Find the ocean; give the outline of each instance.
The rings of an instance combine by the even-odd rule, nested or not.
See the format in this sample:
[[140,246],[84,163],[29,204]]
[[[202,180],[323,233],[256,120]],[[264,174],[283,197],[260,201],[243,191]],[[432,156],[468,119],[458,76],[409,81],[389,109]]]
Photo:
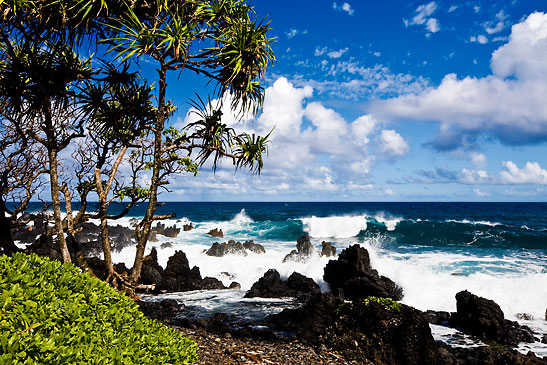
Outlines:
[[[323,269],[329,259],[319,256],[322,240],[335,244],[338,254],[344,248],[356,243],[367,248],[374,268],[403,287],[404,295],[402,302],[422,310],[456,311],[455,294],[463,289],[492,300],[499,304],[507,318],[529,326],[539,334],[547,334],[547,322],[545,318],[547,306],[547,203],[299,203],[295,202],[281,203],[233,203],[186,202],[182,203],[165,203],[157,213],[176,213],[177,217],[163,223],[169,226],[174,224],[181,228],[183,224],[192,222],[195,228],[186,232],[182,231],[175,239],[158,236],[160,242],[148,243],[148,251],[153,247],[157,247],[160,266],[165,266],[168,258],[177,250],[185,251],[191,266],[199,266],[202,276],[214,276],[228,285],[233,281],[240,282],[242,291],[198,292],[167,295],[184,303],[190,312],[230,311],[244,316],[261,315],[278,311],[292,303],[284,300],[271,301],[242,299],[244,292],[269,269],[276,268],[284,278],[295,271],[312,278],[326,291],[329,287],[322,281]],[[265,247],[266,254],[230,255],[221,258],[207,256],[204,252],[215,242],[224,242],[232,239],[238,241],[253,240]],[[295,248],[296,240],[306,232],[319,252],[306,262],[282,262],[285,255]],[[123,261],[130,267],[133,261],[134,247],[129,247],[113,255],[115,262]],[[547,356],[547,345],[538,343],[521,347],[522,352],[531,347],[539,356]],[[453,332],[434,326],[433,331],[436,338],[449,342]],[[129,219],[144,214],[144,207],[139,207],[117,224],[129,225]],[[210,237],[206,232],[215,228],[223,229],[224,239]],[[525,321],[518,316],[524,312],[533,318]],[[166,242],[172,243],[172,247],[160,248]]]

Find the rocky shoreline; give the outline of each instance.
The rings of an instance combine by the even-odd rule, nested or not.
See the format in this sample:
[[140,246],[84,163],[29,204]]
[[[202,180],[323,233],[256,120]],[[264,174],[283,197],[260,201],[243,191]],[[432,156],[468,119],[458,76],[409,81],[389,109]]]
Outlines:
[[[531,352],[524,355],[513,349],[520,342],[547,341],[544,335],[542,340],[527,327],[506,319],[499,306],[494,302],[465,291],[456,294],[457,312],[453,313],[429,311],[425,313],[397,302],[404,296],[404,289],[372,268],[367,250],[357,244],[345,249],[325,265],[323,278],[330,288],[330,293],[321,293],[319,287],[313,280],[295,272],[286,280],[282,280],[277,270],[269,270],[247,292],[246,297],[283,298],[296,297],[300,305],[269,316],[263,320],[234,328],[227,322],[228,314],[216,313],[210,318],[185,319],[184,310],[176,301],[138,302],[144,314],[169,325],[196,340],[200,346],[200,363],[252,363],[295,364],[299,363],[418,364],[547,364],[547,359],[538,358]],[[143,266],[141,282],[156,293],[227,289],[219,279],[208,277],[202,278],[198,266],[191,267],[183,251],[177,251],[169,259],[164,269],[158,263],[156,250],[152,249]],[[429,323],[458,329],[483,341],[485,346],[473,348],[455,348],[434,340]],[[216,243],[205,253],[212,256],[231,254],[263,253],[265,248],[251,241],[243,242],[230,241],[223,243]],[[15,235],[20,241],[38,242],[29,247],[30,251],[56,258],[56,245],[38,240],[34,232],[30,231]],[[297,240],[296,249],[287,255],[284,260],[305,261],[314,248],[305,234]],[[91,257],[100,246],[94,225],[89,223],[79,239],[87,243],[87,255]],[[112,230],[116,249],[132,244],[131,229],[118,226]],[[157,224],[153,236],[159,234],[171,237],[178,235],[177,228]],[[104,271],[102,260],[90,257],[87,261],[99,278]],[[336,249],[324,241],[323,251],[326,256],[336,254]],[[121,274],[130,272],[124,265],[117,264],[115,269]],[[239,283],[232,282],[228,288],[239,289]]]

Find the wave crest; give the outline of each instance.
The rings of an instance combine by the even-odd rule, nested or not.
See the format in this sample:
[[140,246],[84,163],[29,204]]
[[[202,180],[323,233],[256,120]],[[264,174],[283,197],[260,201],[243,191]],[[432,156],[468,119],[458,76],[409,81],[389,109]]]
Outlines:
[[361,231],[366,230],[367,226],[366,216],[345,216],[319,217],[313,216],[309,218],[300,218],[304,227],[304,231],[308,233],[311,237],[320,238],[318,237],[329,238],[348,238],[357,236]]

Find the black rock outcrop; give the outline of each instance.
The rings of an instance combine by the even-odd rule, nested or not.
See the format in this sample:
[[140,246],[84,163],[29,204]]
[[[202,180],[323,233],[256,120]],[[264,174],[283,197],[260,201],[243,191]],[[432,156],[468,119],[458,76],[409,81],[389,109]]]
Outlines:
[[533,342],[534,338],[531,330],[525,326],[519,326],[517,322],[506,320],[503,312],[497,303],[491,300],[477,296],[467,291],[462,291],[456,294],[457,306],[457,312],[452,314],[450,321],[450,325],[461,329],[483,339],[494,341],[501,344],[514,346],[521,342]]
[[336,249],[331,243],[324,241],[323,240],[322,245],[321,256],[332,257],[336,256]]
[[309,235],[305,234],[297,239],[296,250],[292,250],[283,260],[283,262],[292,261],[305,261],[311,256],[314,251],[314,248],[310,241]]
[[207,234],[213,237],[222,238],[224,237],[222,229],[215,228],[215,229],[210,230]]
[[403,292],[401,288],[390,279],[379,275],[377,271],[373,269],[370,264],[370,258],[367,250],[357,245],[353,245],[342,251],[337,260],[332,260],[328,262],[324,269],[324,279],[330,286],[332,290],[341,289],[346,297],[350,299],[365,298],[369,296],[384,297],[399,300],[403,298]]
[[220,244],[217,242],[213,243],[210,249],[206,251],[206,255],[212,256],[221,257],[227,254],[237,254],[246,256],[248,251],[260,254],[265,253],[265,249],[262,245],[254,243],[254,241],[252,240],[242,243],[238,241],[230,240],[228,242],[224,242]]
[[275,269],[270,269],[256,282],[252,286],[245,296],[246,298],[257,297],[274,298],[295,297],[301,301],[303,301],[316,294],[320,293],[320,288],[314,280],[294,271],[286,281],[281,280],[280,275]]

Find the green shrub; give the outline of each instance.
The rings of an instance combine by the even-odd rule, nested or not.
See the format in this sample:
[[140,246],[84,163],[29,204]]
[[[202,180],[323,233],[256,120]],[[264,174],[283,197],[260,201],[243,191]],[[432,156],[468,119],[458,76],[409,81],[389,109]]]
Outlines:
[[0,364],[180,364],[197,360],[197,344],[174,330],[144,317],[132,300],[115,290],[105,283],[91,277],[71,264],[65,264],[35,255],[18,254],[11,257],[0,256]]
[[395,301],[390,298],[387,298],[370,296],[364,300],[365,304],[367,304],[371,302],[374,302],[382,305],[386,310],[400,312],[402,307],[400,303]]

